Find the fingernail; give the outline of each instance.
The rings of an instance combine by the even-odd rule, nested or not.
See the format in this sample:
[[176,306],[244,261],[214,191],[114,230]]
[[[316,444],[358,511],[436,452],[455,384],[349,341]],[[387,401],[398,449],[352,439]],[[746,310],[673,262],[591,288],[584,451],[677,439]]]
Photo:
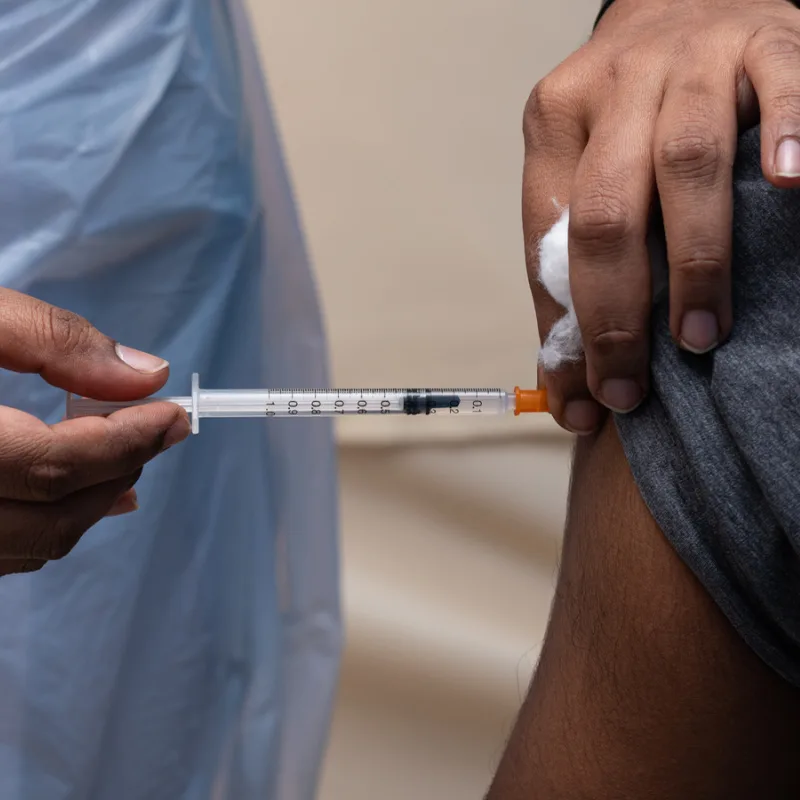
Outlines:
[[119,497],[114,503],[105,516],[109,517],[119,516],[134,512],[139,509],[138,501],[135,492],[128,491]]
[[567,403],[564,410],[564,415],[563,419],[565,427],[572,432],[579,435],[587,435],[593,433],[600,424],[601,414],[600,408],[596,402],[592,400],[574,400]]
[[644,396],[641,388],[635,381],[628,379],[607,379],[601,383],[599,393],[601,402],[611,410],[618,413],[627,413],[635,409],[642,401]]
[[153,374],[159,372],[167,367],[168,363],[166,360],[138,350],[126,347],[120,344],[115,344],[115,350],[117,355],[126,365],[139,372],[145,374]]
[[178,419],[166,432],[162,445],[162,452],[179,443],[185,440],[191,432],[191,425],[187,415],[181,414]]
[[702,310],[692,310],[685,314],[682,321],[679,343],[682,348],[696,354],[705,354],[717,346],[719,341],[719,328],[716,316],[710,312]]
[[780,142],[777,148],[775,160],[775,169],[776,175],[780,177],[793,178],[800,177],[800,141],[794,138],[787,137]]

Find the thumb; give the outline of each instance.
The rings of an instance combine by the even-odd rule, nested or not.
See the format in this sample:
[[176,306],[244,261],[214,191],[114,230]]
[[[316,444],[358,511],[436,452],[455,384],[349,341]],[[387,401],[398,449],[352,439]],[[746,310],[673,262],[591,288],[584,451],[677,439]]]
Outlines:
[[168,362],[158,357],[122,346],[103,334],[82,317],[15,291],[2,288],[0,292],[0,368],[23,373],[38,373],[48,383],[73,393],[101,400],[117,401],[134,400],[149,396],[164,385],[168,377]]

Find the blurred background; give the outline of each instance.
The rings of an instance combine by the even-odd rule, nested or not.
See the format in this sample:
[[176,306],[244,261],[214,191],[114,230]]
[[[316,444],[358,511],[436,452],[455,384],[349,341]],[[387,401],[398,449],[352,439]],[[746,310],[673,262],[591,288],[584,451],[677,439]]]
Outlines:
[[[536,385],[536,329],[525,275],[519,212],[522,108],[533,85],[588,36],[599,0],[509,0],[249,0],[318,282],[330,337],[334,385]],[[552,594],[565,509],[571,440],[547,418],[473,419],[351,419],[339,429],[342,505],[343,598],[348,638],[333,729],[320,795],[321,800],[479,800],[484,794],[538,656]]]

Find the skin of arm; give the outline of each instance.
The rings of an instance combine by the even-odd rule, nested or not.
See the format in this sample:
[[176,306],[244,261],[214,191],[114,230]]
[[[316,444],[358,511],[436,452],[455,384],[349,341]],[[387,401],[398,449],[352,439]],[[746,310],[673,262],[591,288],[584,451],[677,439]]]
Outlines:
[[597,436],[578,440],[560,573],[541,659],[486,800],[780,800],[800,797],[800,693],[767,667],[743,642],[661,533],[637,490],[614,425],[610,420]]

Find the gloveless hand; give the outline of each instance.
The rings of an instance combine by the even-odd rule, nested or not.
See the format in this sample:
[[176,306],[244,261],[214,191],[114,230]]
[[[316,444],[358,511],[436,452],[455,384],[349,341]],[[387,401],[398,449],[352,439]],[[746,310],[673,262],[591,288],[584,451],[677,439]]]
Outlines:
[[[48,561],[66,556],[87,529],[106,515],[130,512],[137,507],[133,487],[144,464],[168,447],[184,439],[190,430],[187,414],[175,404],[155,403],[120,411],[106,418],[84,418],[66,421],[50,426],[22,411],[0,406],[0,575],[38,569]],[[168,364],[161,359],[116,344],[80,317],[14,291],[0,288],[0,367],[14,371],[37,373],[50,384],[78,394],[106,400],[132,400],[146,397],[162,387],[168,378]]]
[[778,187],[800,187],[800,11],[785,0],[617,0],[603,17],[592,39],[535,87],[526,106],[523,217],[529,275],[542,339],[563,311],[538,284],[537,243],[559,215],[554,202],[570,206],[569,246],[572,295],[584,343],[585,361],[545,376],[553,414],[562,425],[581,434],[598,428],[606,408],[630,412],[648,393],[651,284],[646,235],[655,199],[660,203],[666,235],[670,277],[670,327],[677,346],[704,354],[725,340],[732,328],[730,260],[732,229],[732,173],[738,130],[761,121],[763,175]]

